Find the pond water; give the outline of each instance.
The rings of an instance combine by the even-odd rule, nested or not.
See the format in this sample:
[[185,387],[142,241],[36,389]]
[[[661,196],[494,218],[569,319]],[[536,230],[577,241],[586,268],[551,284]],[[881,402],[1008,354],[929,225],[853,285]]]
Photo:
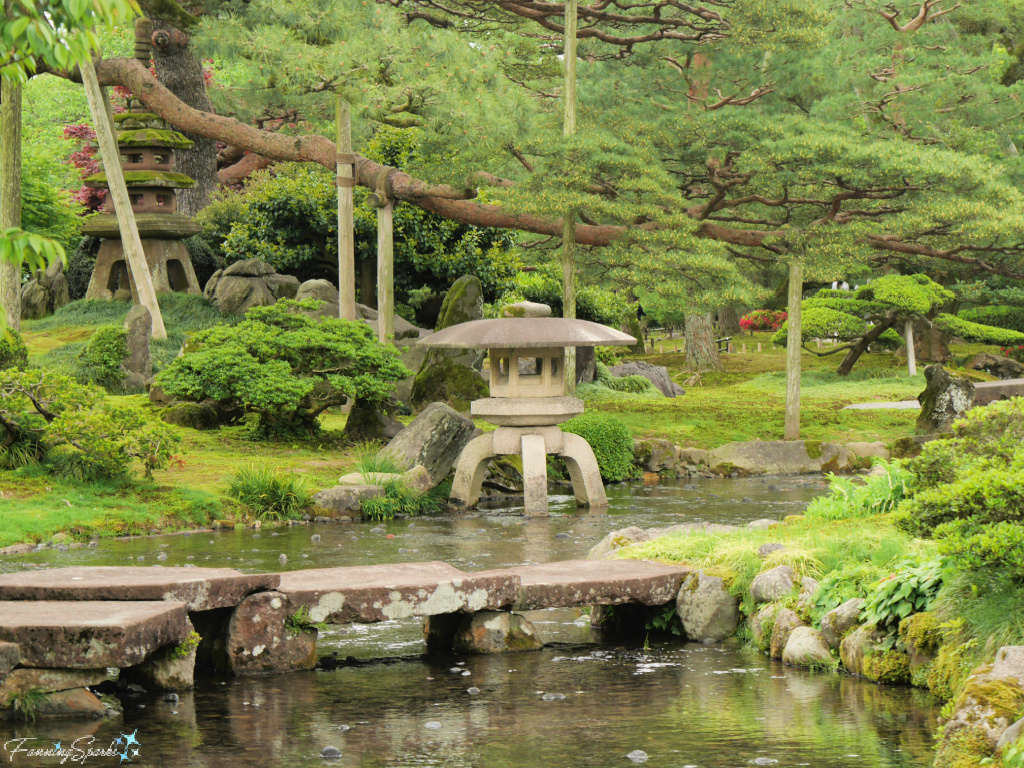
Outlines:
[[[420,621],[329,627],[317,647],[346,661],[338,669],[255,679],[205,678],[175,703],[147,693],[124,698],[123,722],[0,724],[0,744],[14,737],[68,743],[80,736],[93,736],[97,747],[133,730],[142,747],[131,765],[176,766],[336,766],[368,768],[409,766],[555,768],[631,766],[630,752],[646,752],[646,766],[725,768],[753,765],[895,768],[931,765],[932,733],[938,709],[926,694],[914,690],[882,687],[844,676],[799,671],[768,660],[734,642],[708,646],[692,643],[602,643],[579,610],[554,610],[529,614],[549,646],[539,652],[488,657],[424,657]],[[650,527],[697,521],[738,524],[797,513],[826,486],[820,479],[697,480],[693,484],[621,485],[608,489],[611,505],[603,515],[577,511],[570,497],[554,497],[549,518],[524,519],[519,509],[496,502],[478,514],[396,520],[386,524],[332,524],[105,541],[96,549],[44,550],[0,561],[0,571],[67,565],[222,566],[253,572],[312,567],[443,560],[467,571],[580,557],[609,531],[631,525]],[[57,765],[58,758],[28,759],[16,754],[12,765]],[[340,759],[326,764],[319,754],[327,744],[341,750]],[[118,757],[93,757],[84,764],[118,764]]]

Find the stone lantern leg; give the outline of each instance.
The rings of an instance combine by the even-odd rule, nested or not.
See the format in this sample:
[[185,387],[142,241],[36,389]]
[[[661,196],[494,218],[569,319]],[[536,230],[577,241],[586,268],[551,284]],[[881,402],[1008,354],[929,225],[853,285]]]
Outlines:
[[450,500],[455,507],[473,507],[478,503],[489,460],[500,455],[521,455],[523,464],[525,513],[530,516],[548,514],[547,455],[560,457],[568,468],[577,504],[596,508],[608,504],[595,455],[587,441],[578,435],[563,432],[558,425],[585,411],[583,401],[565,395],[565,347],[634,344],[635,340],[629,335],[592,322],[549,317],[552,311],[547,306],[524,302],[504,308],[504,318],[473,321],[450,327],[420,341],[426,346],[449,348],[487,348],[489,359],[490,397],[472,402],[471,414],[497,426],[496,430],[473,439],[464,449],[457,464]]

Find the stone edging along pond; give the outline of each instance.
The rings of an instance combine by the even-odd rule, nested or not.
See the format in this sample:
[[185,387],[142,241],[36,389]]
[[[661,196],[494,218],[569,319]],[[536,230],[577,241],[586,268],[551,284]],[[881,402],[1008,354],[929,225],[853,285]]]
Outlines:
[[[860,620],[864,599],[850,599],[823,615],[817,629],[807,621],[820,583],[807,575],[802,577],[789,565],[779,565],[759,573],[740,597],[730,593],[727,574],[717,575],[715,567],[694,571],[684,579],[676,600],[676,612],[688,641],[715,643],[739,635],[772,659],[794,667],[858,676],[879,684],[906,685],[930,689],[951,682],[960,659],[940,646],[940,622],[933,612],[914,613],[900,622],[897,635],[904,648],[897,648],[887,634]],[[1003,646],[996,651],[993,663],[973,668],[960,690],[945,692],[952,697],[940,717],[935,768],[975,768],[984,757],[997,754],[1024,734],[1024,646]],[[665,537],[702,533],[719,534],[726,543],[730,534],[744,530],[738,526],[692,522],[663,529],[626,528],[610,533],[589,552],[588,559],[616,559],[629,547]],[[765,543],[758,548],[757,555],[763,559],[787,549],[782,543]],[[769,529],[786,524],[771,520],[756,520],[746,527]],[[595,608],[591,621],[599,626],[604,614]]]

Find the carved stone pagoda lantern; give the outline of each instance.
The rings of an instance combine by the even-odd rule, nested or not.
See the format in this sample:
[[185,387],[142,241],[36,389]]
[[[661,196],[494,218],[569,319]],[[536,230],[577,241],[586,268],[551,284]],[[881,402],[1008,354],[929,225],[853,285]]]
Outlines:
[[550,317],[550,307],[525,302],[505,308],[505,314],[526,315],[472,321],[448,327],[419,342],[428,347],[466,349],[486,348],[489,356],[490,397],[472,402],[470,413],[498,427],[472,440],[461,453],[449,501],[457,507],[474,507],[478,502],[489,459],[503,455],[522,455],[525,509],[528,515],[547,515],[548,503],[546,455],[559,456],[567,466],[578,505],[594,507],[607,506],[607,499],[593,450],[583,437],[563,432],[558,425],[585,411],[583,401],[566,395],[565,347],[636,345],[635,338],[612,328],[588,321]]
[[[140,237],[157,293],[183,292],[202,294],[184,240],[201,230],[196,222],[177,212],[176,190],[194,187],[195,181],[191,177],[174,171],[175,151],[191,148],[192,144],[184,135],[172,129],[166,121],[146,109],[138,99],[130,99],[128,111],[114,116],[120,157]],[[129,299],[138,302],[137,292],[129,272],[111,196],[107,195],[102,213],[88,219],[81,230],[84,235],[102,239],[86,297],[90,299]],[[87,187],[107,188],[106,174],[102,171],[83,180]]]

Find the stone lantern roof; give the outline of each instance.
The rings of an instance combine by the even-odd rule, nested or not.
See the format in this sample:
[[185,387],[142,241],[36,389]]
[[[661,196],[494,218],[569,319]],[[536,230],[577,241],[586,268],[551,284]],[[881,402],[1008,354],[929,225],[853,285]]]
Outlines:
[[590,321],[551,317],[509,317],[504,318],[476,320],[452,326],[431,335],[419,342],[423,346],[445,348],[533,349],[563,347],[630,346],[638,343],[634,337],[609,327]]

